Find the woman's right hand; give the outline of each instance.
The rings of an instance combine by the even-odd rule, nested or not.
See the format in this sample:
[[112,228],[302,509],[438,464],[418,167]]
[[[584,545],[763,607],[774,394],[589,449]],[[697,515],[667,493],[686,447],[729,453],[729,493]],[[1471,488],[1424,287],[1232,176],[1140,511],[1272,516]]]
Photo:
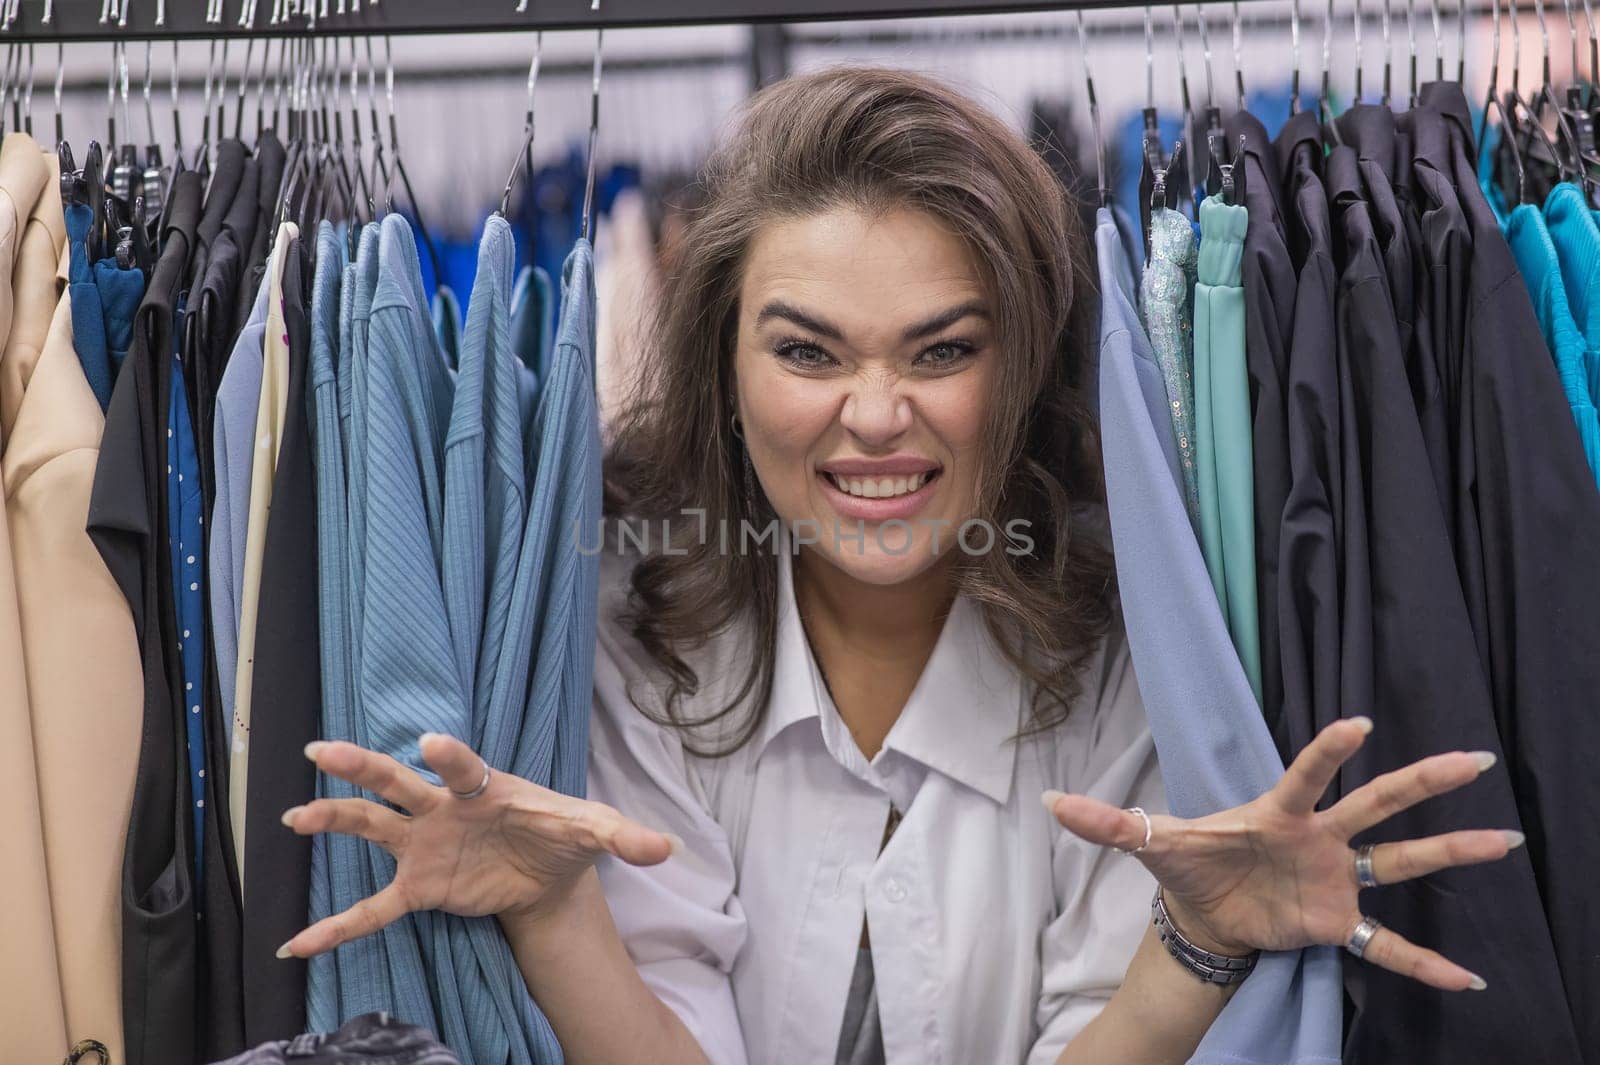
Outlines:
[[375,932],[409,912],[436,909],[464,916],[533,916],[559,905],[566,891],[603,853],[636,865],[660,864],[680,845],[674,837],[639,826],[605,804],[573,798],[499,771],[492,772],[485,792],[463,799],[483,782],[484,762],[469,746],[451,737],[429,733],[419,740],[423,758],[444,783],[436,787],[393,758],[344,742],[316,742],[305,752],[319,769],[378,795],[407,814],[363,798],[321,799],[285,812],[282,822],[302,836],[331,831],[355,835],[386,849],[397,860],[395,879],[370,897],[303,930],[282,947],[278,956],[308,957]]

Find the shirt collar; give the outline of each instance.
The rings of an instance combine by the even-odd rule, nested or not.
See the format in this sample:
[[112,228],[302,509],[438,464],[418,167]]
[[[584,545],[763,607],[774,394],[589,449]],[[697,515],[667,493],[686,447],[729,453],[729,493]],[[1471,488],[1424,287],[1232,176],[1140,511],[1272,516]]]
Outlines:
[[[1021,677],[996,645],[983,620],[979,606],[966,597],[956,597],[934,649],[901,714],[885,739],[884,751],[895,751],[1002,804],[1010,798],[1016,753],[1014,737],[1022,728],[1023,688]],[[789,547],[780,538],[777,561],[779,577],[773,686],[765,720],[755,740],[757,759],[778,734],[803,721],[838,713],[827,693],[798,613],[793,584],[793,562]]]

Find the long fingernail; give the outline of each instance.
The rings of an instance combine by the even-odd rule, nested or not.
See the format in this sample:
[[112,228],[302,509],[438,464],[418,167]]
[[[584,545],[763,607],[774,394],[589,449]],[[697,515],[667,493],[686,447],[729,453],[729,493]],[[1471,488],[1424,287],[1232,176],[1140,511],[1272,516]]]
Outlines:
[[284,826],[292,829],[297,815],[305,808],[302,806],[296,806],[288,809],[283,813],[280,820]]
[[312,741],[305,746],[304,753],[306,758],[315,762],[320,751],[326,744],[322,741]]
[[1041,798],[1042,803],[1045,809],[1053,814],[1055,806],[1058,800],[1065,797],[1065,793],[1061,791],[1053,789],[1047,789],[1042,793]]
[[284,943],[275,953],[275,957],[279,959],[286,959],[292,956],[290,948],[292,940]]
[[431,732],[426,732],[418,736],[418,741],[419,747],[424,743],[432,739],[438,738],[439,734]]
[[670,845],[669,856],[681,854],[685,849],[685,844],[681,837],[673,833],[662,833],[668,840]]
[[1474,991],[1484,991],[1487,987],[1486,981],[1481,977],[1474,974],[1471,982],[1467,988]]
[[1363,733],[1370,734],[1374,728],[1374,724],[1371,718],[1363,715],[1350,718],[1350,721],[1360,727]]
[[1487,751],[1477,751],[1472,753],[1480,772],[1486,771],[1494,766],[1497,761],[1497,757],[1494,753]]
[[1515,849],[1521,846],[1525,843],[1526,838],[1523,832],[1515,830],[1502,830],[1507,843],[1508,849]]

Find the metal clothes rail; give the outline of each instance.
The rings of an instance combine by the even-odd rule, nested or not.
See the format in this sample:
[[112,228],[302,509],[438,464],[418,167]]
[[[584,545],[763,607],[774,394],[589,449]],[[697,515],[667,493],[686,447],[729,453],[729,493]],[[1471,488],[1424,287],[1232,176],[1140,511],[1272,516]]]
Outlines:
[[[526,0],[526,11],[517,11],[518,0],[281,0],[101,0],[9,0],[17,5],[14,20],[0,34],[0,44],[13,40],[37,43],[161,39],[211,39],[316,34],[415,34],[505,32],[788,22],[845,21],[887,18],[1087,10],[1136,6],[1128,0],[633,0]],[[302,12],[274,24],[273,10],[281,5]],[[241,21],[242,8],[255,4],[254,26]],[[302,13],[313,4],[317,8],[314,21]],[[47,6],[51,17],[48,25],[41,20]],[[129,5],[125,19],[119,5]],[[1155,0],[1164,6],[1178,0]]]

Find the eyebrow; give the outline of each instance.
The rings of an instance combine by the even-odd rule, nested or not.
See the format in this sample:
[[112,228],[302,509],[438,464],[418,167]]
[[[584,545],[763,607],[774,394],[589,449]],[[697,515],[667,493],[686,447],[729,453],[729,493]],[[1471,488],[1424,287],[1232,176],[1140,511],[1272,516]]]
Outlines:
[[[771,318],[783,319],[832,340],[840,341],[844,339],[841,330],[826,321],[782,301],[772,301],[765,305],[756,318],[755,325],[758,328]],[[937,333],[970,316],[989,319],[989,313],[981,301],[974,300],[951,308],[906,329],[901,336],[904,341],[923,339]]]

